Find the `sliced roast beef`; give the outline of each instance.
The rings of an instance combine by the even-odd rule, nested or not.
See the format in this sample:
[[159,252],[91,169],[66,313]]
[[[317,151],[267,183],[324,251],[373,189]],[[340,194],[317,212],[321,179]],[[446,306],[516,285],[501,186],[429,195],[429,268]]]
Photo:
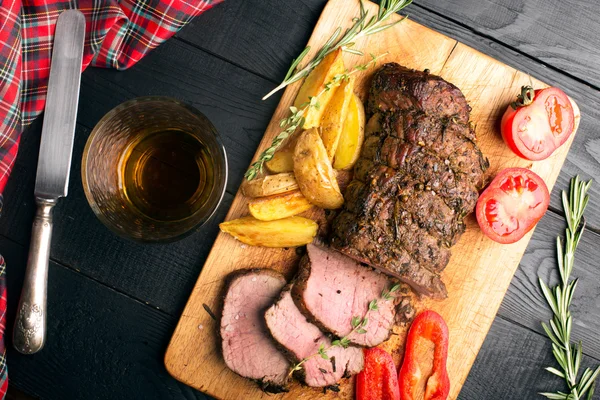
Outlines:
[[474,209],[488,164],[475,142],[475,131],[469,122],[470,109],[464,96],[457,87],[430,73],[411,70],[394,63],[383,65],[372,80],[368,109],[369,119],[365,129],[365,139],[361,155],[354,168],[354,177],[344,194],[345,204],[332,223],[330,243],[332,247],[357,260],[378,268],[397,277],[411,286],[419,293],[436,298],[446,298],[446,289],[439,275],[450,259],[450,248],[460,237],[465,230],[464,217]]
[[[291,285],[284,289],[279,298],[265,313],[266,324],[272,336],[295,364],[305,360],[299,367],[297,374],[309,387],[324,387],[334,385],[343,377],[355,374],[362,370],[364,363],[362,348],[354,347],[331,346],[332,341],[315,325],[311,324],[294,303],[291,293]],[[328,359],[323,358],[319,353],[320,347]]]
[[224,301],[220,330],[223,356],[226,364],[231,370],[244,377],[257,380],[265,391],[277,393],[285,390],[290,367],[290,363],[283,353],[279,351],[269,333],[265,323],[264,316],[265,311],[278,297],[286,282],[283,276],[276,271],[265,269],[255,269],[236,272],[230,278]]
[[[347,337],[354,344],[370,347],[376,346],[386,340],[390,335],[396,315],[396,306],[407,291],[407,287],[403,285],[403,289],[388,293],[396,283],[386,275],[361,265],[349,257],[329,248],[308,244],[307,254],[303,259],[293,287],[292,294],[297,306],[313,322],[323,330],[327,331],[338,337]],[[367,315],[367,324],[362,328],[354,329],[351,322],[354,317],[362,318]],[[369,303],[373,300],[377,301],[378,310],[369,312]],[[394,298],[383,298],[385,293]]]

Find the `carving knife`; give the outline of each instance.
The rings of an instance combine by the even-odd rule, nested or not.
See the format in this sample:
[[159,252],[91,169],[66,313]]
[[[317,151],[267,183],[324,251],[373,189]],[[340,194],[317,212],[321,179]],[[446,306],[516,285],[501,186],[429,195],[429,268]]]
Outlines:
[[24,284],[19,303],[13,333],[13,346],[22,354],[34,354],[44,346],[46,333],[46,303],[48,268],[52,227],[52,211],[59,198],[67,196],[79,94],[85,31],[85,19],[82,13],[77,10],[66,10],[61,13],[56,24],[44,118],[43,123],[35,189],[34,193],[37,206],[33,226]]

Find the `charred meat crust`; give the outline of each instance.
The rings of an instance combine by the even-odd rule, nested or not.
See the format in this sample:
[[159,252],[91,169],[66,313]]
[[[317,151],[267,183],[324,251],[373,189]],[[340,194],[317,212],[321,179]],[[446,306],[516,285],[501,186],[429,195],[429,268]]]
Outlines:
[[448,118],[455,117],[460,121],[465,123],[469,121],[470,108],[462,92],[454,85],[435,75],[430,74],[428,70],[424,72],[412,70],[395,63],[387,63],[377,72],[372,81],[368,106],[369,110],[392,111],[408,111],[416,109],[430,114]]
[[267,393],[276,394],[285,393],[289,392],[289,389],[285,386],[276,384],[272,382],[266,381],[263,379],[259,379],[257,380],[253,380],[260,388],[263,392]]
[[484,173],[490,164],[477,146],[474,127],[469,121],[470,109],[464,96],[456,86],[431,73],[412,70],[390,62],[376,72],[372,80],[368,106],[369,119],[365,131],[365,140],[360,157],[354,168],[354,179],[346,189],[344,209],[338,213],[333,223],[330,241],[332,247],[357,260],[383,270],[409,284],[419,293],[439,299],[446,298],[446,289],[438,274],[445,268],[450,258],[450,247],[456,243],[465,230],[464,217],[473,210],[478,198],[478,190],[484,186]]

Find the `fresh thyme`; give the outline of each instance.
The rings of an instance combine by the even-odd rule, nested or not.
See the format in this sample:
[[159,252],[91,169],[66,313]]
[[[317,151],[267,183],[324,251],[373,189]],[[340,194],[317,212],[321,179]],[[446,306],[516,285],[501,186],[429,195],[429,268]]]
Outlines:
[[[351,343],[349,337],[354,333],[363,334],[367,333],[366,327],[368,323],[368,316],[370,312],[379,310],[378,299],[372,299],[369,304],[366,312],[363,317],[357,316],[352,316],[351,323],[352,329],[350,333],[339,339],[332,341],[330,346],[326,347],[322,343],[316,353],[301,360],[292,367],[289,373],[289,377],[296,371],[300,370],[303,364],[314,357],[319,356],[328,361],[330,358],[327,352],[334,347],[340,346],[347,349]],[[381,294],[381,298],[386,301],[392,300],[396,297],[392,295],[400,289],[400,284],[397,284],[388,289],[383,290]]]
[[574,254],[585,228],[585,219],[583,215],[589,200],[587,193],[592,183],[580,181],[578,176],[571,180],[569,196],[564,190],[561,195],[567,224],[564,248],[561,236],[557,237],[558,268],[561,280],[558,285],[551,289],[539,278],[539,282],[543,293],[553,313],[553,317],[548,324],[542,323],[543,328],[552,342],[552,348],[553,354],[561,369],[550,367],[544,368],[549,372],[564,379],[569,389],[569,394],[558,391],[554,393],[545,392],[540,394],[551,400],[578,400],[584,398],[587,391],[587,399],[592,400],[596,379],[600,372],[600,365],[594,370],[586,368],[578,382],[579,369],[582,356],[582,343],[571,343],[572,316],[570,310],[570,306],[577,283],[577,279],[569,281],[574,262]]
[[298,67],[311,49],[308,45],[292,63],[283,81],[269,93],[262,98],[264,100],[285,87],[306,77],[316,66],[320,64],[327,55],[339,49],[355,54],[363,55],[363,53],[357,50],[352,48],[357,39],[380,32],[391,27],[404,20],[406,17],[392,23],[387,24],[383,24],[390,16],[398,12],[413,2],[410,0],[381,0],[378,13],[367,21],[368,11],[366,11],[362,0],[360,0],[360,16],[353,19],[354,24],[349,28],[345,32],[340,38],[342,28],[338,27],[329,39],[319,50],[313,59],[300,69]]
[[302,104],[298,107],[289,107],[289,116],[279,121],[279,126],[282,130],[273,140],[269,148],[263,151],[255,162],[251,164],[244,176],[249,181],[254,179],[257,175],[263,171],[264,163],[272,159],[275,153],[282,143],[299,128],[302,128],[307,110],[311,107],[318,109],[322,106],[318,100],[322,94],[338,86],[352,75],[358,72],[366,70],[375,65],[378,59],[389,53],[385,53],[378,56],[371,55],[372,59],[365,64],[355,66],[351,71],[347,70],[343,73],[335,75],[329,82],[325,83],[324,88],[315,96],[309,97],[309,101]]

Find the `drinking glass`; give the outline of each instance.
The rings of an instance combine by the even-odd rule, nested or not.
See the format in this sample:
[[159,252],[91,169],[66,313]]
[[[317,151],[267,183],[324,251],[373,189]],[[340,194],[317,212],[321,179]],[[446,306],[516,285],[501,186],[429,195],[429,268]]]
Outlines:
[[142,97],[125,102],[112,110],[101,119],[92,131],[85,148],[82,163],[82,181],[86,197],[94,213],[111,230],[121,236],[141,242],[168,242],[184,237],[207,222],[215,212],[224,195],[228,173],[226,152],[214,126],[202,113],[192,107],[174,99],[163,97]]

